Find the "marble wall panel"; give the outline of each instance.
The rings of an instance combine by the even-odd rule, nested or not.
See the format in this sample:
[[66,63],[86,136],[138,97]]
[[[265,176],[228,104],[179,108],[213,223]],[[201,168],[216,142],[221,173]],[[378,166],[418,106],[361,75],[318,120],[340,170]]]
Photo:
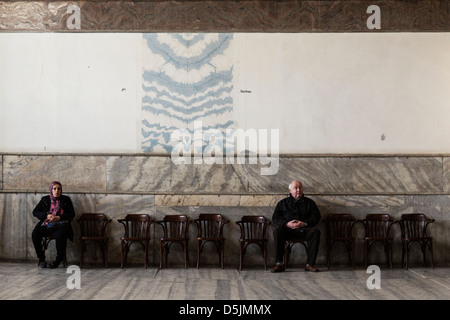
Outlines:
[[239,206],[241,197],[238,195],[155,195],[155,201],[157,206]]
[[450,157],[444,157],[443,160],[443,191],[446,193],[450,193]]
[[71,199],[73,203],[75,211],[76,217],[77,218],[83,213],[94,213],[98,212],[97,209],[97,197],[100,196],[96,194],[80,193],[66,193],[65,191],[65,195],[69,196]]
[[438,157],[398,157],[384,158],[358,158],[357,161],[353,161],[350,166],[353,174],[352,178],[354,182],[353,192],[380,193],[423,193],[427,194],[432,193],[439,193],[443,192],[442,176],[443,178],[442,158]]
[[[103,32],[255,32],[344,32],[379,31],[367,29],[366,22],[369,15],[365,12],[374,1],[366,0],[299,1],[293,0],[271,1],[262,0],[248,1],[233,1],[214,0],[210,1],[41,1],[0,1],[0,30],[29,31],[75,31],[68,28],[66,22],[71,15],[67,10],[68,5],[75,4],[80,7],[80,31]],[[407,1],[383,0],[376,3],[381,9],[382,31],[445,31],[450,29],[448,0]]]
[[65,192],[123,192],[131,193],[150,192],[193,194],[288,194],[288,182],[295,177],[303,181],[306,193],[319,194],[438,194],[445,192],[448,187],[448,158],[432,157],[375,157],[335,158],[331,157],[281,158],[279,172],[274,176],[261,176],[259,165],[174,165],[168,157],[109,157],[106,161],[107,170],[105,170],[105,157],[81,156],[4,156],[4,190],[46,190],[49,182],[57,178],[63,183]]
[[278,202],[282,199],[286,197],[286,195],[241,195],[240,198],[239,206],[244,207],[275,207]]
[[387,0],[374,3],[373,1],[352,1],[321,1],[318,3],[320,15],[320,30],[330,32],[336,32],[344,30],[350,31],[367,31],[367,20],[370,15],[366,13],[368,7],[375,4],[380,7],[381,25],[381,30],[388,30],[392,31],[397,30],[421,31],[434,30],[440,26],[449,24],[443,21],[443,13],[445,15],[447,5],[442,1],[435,1],[431,0],[417,1],[413,4],[407,1],[391,1]]
[[107,157],[107,190],[115,192],[171,192],[171,182],[170,178],[171,170],[171,162],[170,157],[134,157],[125,156],[121,157]]
[[27,218],[29,215],[27,208],[27,194],[0,194],[0,257],[5,259],[20,260],[26,260],[27,256],[27,240],[29,231],[27,227]]
[[279,193],[288,192],[288,184],[293,179],[299,179],[303,182],[305,193],[324,194],[396,194],[423,193],[427,194],[440,193],[444,192],[443,178],[446,174],[442,164],[443,158],[439,157],[287,157],[280,159],[280,165],[278,173],[273,176],[260,176],[258,166],[247,165],[240,174],[245,175],[248,181],[250,193]]
[[107,160],[107,190],[110,192],[134,192],[179,193],[183,194],[198,193],[221,193],[230,194],[244,192],[246,191],[245,186],[238,175],[234,170],[232,165],[223,164],[223,165],[216,164],[212,165],[201,164],[174,164],[169,157],[165,156],[157,157],[139,157],[123,156],[121,157],[109,157]]
[[449,189],[449,157],[330,157],[322,156],[312,157],[280,157],[278,174],[269,176],[261,174],[261,164],[202,164],[178,165],[173,163],[168,156],[151,157],[147,156],[53,156],[3,155],[3,190],[46,191],[50,182],[54,180],[62,181],[65,192],[103,193],[152,193],[202,195],[206,194],[221,195],[281,195],[288,194],[288,184],[294,178],[302,180],[306,194],[366,194],[370,195],[425,194],[443,194]]
[[[449,251],[450,243],[450,221],[447,219],[443,220],[437,220],[431,225],[429,233],[433,238],[433,253],[436,263],[445,264],[450,262],[450,249]],[[416,261],[420,263],[421,257],[419,256]]]
[[306,158],[285,158],[280,160],[280,171],[281,179],[276,179],[283,182],[283,188],[288,193],[288,185],[292,179],[299,179],[303,182],[305,193],[343,193],[347,190],[354,190],[352,177],[353,173],[349,166],[350,162],[348,158],[334,158],[308,157]]
[[437,28],[444,26],[449,26],[448,16],[449,10],[448,2],[440,1],[427,0],[416,2],[414,6],[409,5],[408,1],[387,1],[381,6],[383,19],[382,28],[387,28],[395,30],[402,30],[421,31],[434,30]]
[[38,31],[47,29],[46,23],[50,20],[48,14],[49,10],[45,3],[36,1],[28,1],[6,2],[2,1],[0,4],[0,30],[19,30]]
[[450,210],[450,195],[415,195],[413,196],[406,197],[407,201],[406,206],[413,208],[413,212],[424,213],[437,220],[449,220]]
[[52,181],[57,180],[62,183],[64,192],[89,191],[106,191],[106,169],[105,165],[106,161],[105,157],[97,156],[44,156],[4,155],[3,190],[18,190],[41,191],[46,191]]
[[360,196],[356,195],[348,196],[343,195],[333,196],[328,196],[326,195],[322,196],[312,195],[311,197],[321,209],[322,215],[326,215],[330,213],[352,213],[357,219],[362,219],[369,213],[384,212],[395,215],[399,214],[409,207],[405,196],[373,196],[367,195]]
[[3,156],[4,155],[0,156],[0,190],[3,189]]
[[175,193],[211,193],[215,194],[219,193],[230,194],[238,194],[246,191],[245,185],[242,182],[241,178],[236,172],[233,165],[227,164],[215,164],[211,165],[203,164],[179,164],[181,165],[172,164],[171,169],[171,191]]

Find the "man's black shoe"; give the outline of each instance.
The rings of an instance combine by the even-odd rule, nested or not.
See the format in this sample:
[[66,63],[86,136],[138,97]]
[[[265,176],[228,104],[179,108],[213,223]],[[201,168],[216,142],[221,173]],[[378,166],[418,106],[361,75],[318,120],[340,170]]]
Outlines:
[[273,268],[272,272],[274,273],[283,272],[285,271],[285,265],[283,264],[275,264],[277,265]]

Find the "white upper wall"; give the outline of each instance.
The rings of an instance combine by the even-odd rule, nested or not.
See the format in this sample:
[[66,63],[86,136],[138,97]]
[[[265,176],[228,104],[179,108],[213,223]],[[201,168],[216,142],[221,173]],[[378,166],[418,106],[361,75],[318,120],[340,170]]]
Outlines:
[[[450,153],[450,33],[335,33],[259,34],[236,33],[233,38],[232,52],[234,61],[233,117],[237,128],[280,129],[280,153]],[[140,153],[141,149],[142,34],[130,33],[0,33],[0,152],[71,152]]]
[[40,33],[36,34],[16,33],[2,33],[0,37],[0,151],[29,152],[136,152],[138,146],[137,135],[138,121],[137,116],[140,112],[139,97],[140,62],[139,49],[141,34],[82,34]]

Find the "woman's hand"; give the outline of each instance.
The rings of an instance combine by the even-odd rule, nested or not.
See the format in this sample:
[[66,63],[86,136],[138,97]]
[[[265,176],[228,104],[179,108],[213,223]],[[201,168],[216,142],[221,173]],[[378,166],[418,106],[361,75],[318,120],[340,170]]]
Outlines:
[[47,220],[51,222],[56,222],[60,221],[60,216],[57,216],[52,214],[48,214],[47,216]]

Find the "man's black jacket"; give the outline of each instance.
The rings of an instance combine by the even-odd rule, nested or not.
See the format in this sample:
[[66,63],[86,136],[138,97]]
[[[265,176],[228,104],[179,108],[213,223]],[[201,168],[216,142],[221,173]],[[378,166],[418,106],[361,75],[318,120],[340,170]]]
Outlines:
[[313,227],[320,221],[321,217],[320,211],[314,201],[311,199],[303,195],[296,201],[290,194],[290,196],[280,201],[277,205],[274,211],[272,218],[273,223],[281,227],[286,225],[289,221],[294,220],[299,220],[307,223],[307,227]]

